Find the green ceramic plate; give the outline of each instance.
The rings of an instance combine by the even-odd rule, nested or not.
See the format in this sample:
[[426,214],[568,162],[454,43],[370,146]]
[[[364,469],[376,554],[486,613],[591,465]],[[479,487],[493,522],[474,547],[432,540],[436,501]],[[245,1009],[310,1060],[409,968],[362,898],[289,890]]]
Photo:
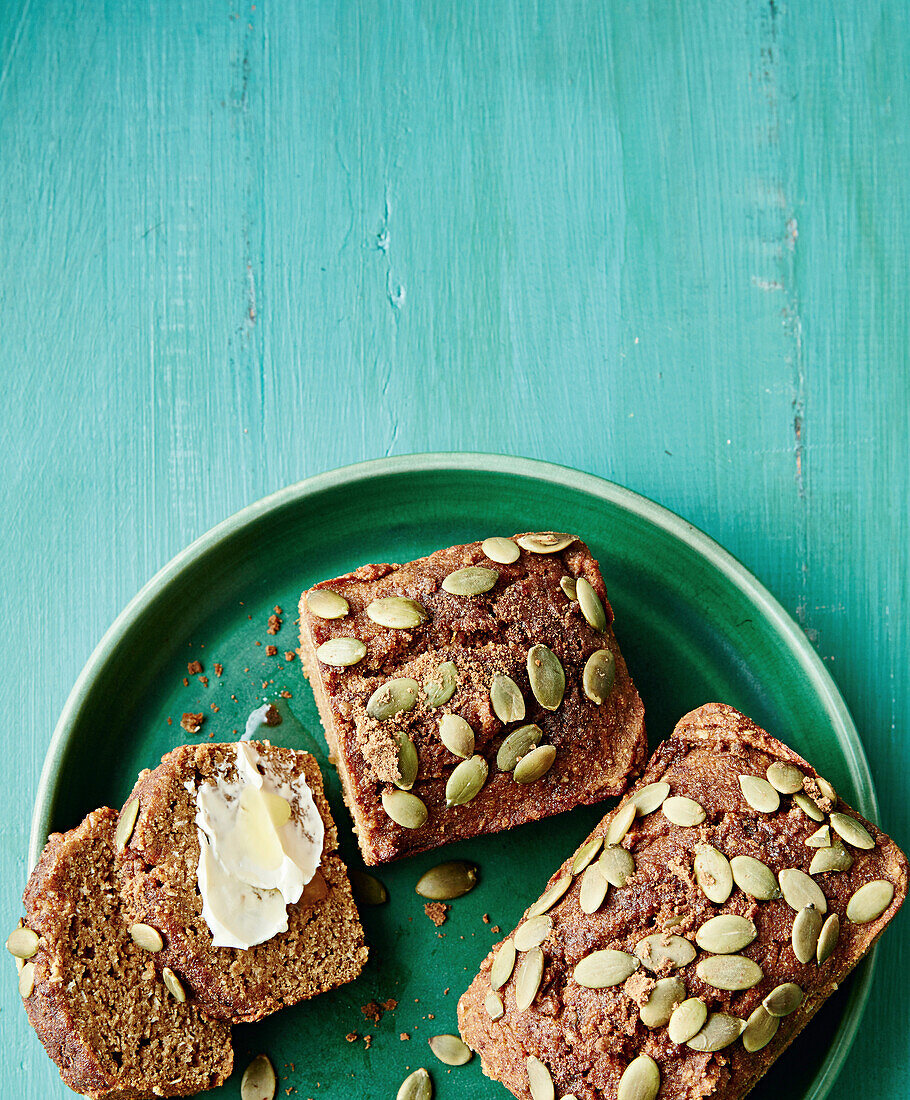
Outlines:
[[[876,818],[875,797],[858,736],[840,695],[804,635],[757,580],[704,534],[650,501],[595,477],[543,463],[486,455],[422,455],[368,463],[324,474],[283,490],[222,523],[173,560],[129,604],[99,645],[72,691],[48,752],[34,815],[30,855],[35,860],[49,830],[68,828],[98,804],[121,805],[138,771],[189,737],[178,724],[186,710],[206,713],[202,736],[232,740],[252,709],[285,690],[285,722],[272,739],[315,752],[322,765],[347,860],[360,865],[334,771],[328,763],[314,701],[297,663],[282,656],[296,646],[295,607],[302,588],[370,561],[404,561],[445,545],[528,529],[555,528],[579,532],[599,559],[616,614],[616,633],[644,700],[652,743],[667,735],[680,715],[705,701],[720,700],[742,709],[813,762],[866,817]],[[389,905],[362,913],[372,958],[360,980],[350,986],[235,1032],[236,1063],[241,1072],[252,1055],[265,1050],[278,1068],[281,1089],[302,1098],[391,1097],[411,1068],[428,1066],[439,1098],[505,1098],[504,1089],[482,1077],[477,1059],[455,1070],[434,1061],[427,1037],[456,1030],[455,1003],[491,944],[512,928],[524,907],[600,816],[604,807],[583,809],[497,836],[452,846],[441,854],[414,857],[380,872],[392,895]],[[829,1089],[854,1035],[872,978],[870,961],[822,1012],[753,1095],[820,1100]],[[413,885],[427,866],[455,856],[470,857],[481,867],[481,885],[451,907],[448,922],[438,930],[425,915]],[[182,682],[192,659],[201,659],[210,683]],[[396,1000],[379,1022],[365,1018],[362,1005]],[[267,620],[276,604],[284,609],[279,634],[266,634]],[[219,1094],[238,1096],[239,1072]],[[269,643],[278,644],[279,656],[266,656]]]

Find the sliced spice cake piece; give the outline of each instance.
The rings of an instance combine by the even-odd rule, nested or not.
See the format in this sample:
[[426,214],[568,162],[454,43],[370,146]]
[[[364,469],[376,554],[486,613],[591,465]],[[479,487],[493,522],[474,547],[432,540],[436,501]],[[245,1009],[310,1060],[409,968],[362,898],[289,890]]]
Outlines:
[[542,532],[455,546],[403,565],[375,564],[321,583],[304,593],[300,601],[301,658],[313,690],[366,864],[377,864],[459,839],[499,831],[620,793],[643,763],[646,747],[643,708],[612,631],[613,616],[600,570],[585,544],[573,536]]
[[121,814],[123,896],[131,920],[153,927],[164,941],[155,963],[172,969],[212,1016],[246,1023],[355,979],[366,961],[367,952],[345,865],[335,853],[338,836],[323,792],[322,777],[313,756],[259,741],[232,744],[184,745],[167,754],[155,770],[142,772]]
[[738,1100],[749,1091],[877,940],[906,897],[907,861],[894,842],[840,801],[832,787],[804,760],[731,707],[711,703],[687,715],[653,755],[642,778],[555,875],[514,932],[491,952],[457,1007],[462,1038],[480,1054],[484,1072],[524,1099],[571,1095],[580,1100],[667,1096]]
[[159,975],[153,962],[151,930],[130,927],[123,913],[115,857],[116,810],[103,808],[90,813],[78,827],[64,834],[52,834],[24,892],[25,923],[9,937],[8,946],[22,961],[19,984],[28,1018],[68,1087],[91,1098],[138,1098],[191,1095],[222,1083],[231,1073],[233,1059],[229,1025],[206,1018],[172,974]]

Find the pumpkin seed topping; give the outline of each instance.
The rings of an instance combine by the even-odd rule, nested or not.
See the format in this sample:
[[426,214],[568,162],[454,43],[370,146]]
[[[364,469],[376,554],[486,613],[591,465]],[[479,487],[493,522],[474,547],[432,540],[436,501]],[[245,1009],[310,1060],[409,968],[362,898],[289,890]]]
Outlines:
[[539,704],[547,710],[555,711],[562,701],[565,688],[565,674],[559,658],[546,645],[536,644],[529,649],[527,657],[527,668],[531,689]]
[[389,679],[374,691],[367,702],[366,707],[367,715],[379,721],[385,721],[401,713],[410,711],[417,703],[419,686],[416,680],[406,677]]
[[528,917],[535,916],[541,913],[547,912],[554,907],[571,886],[573,879],[572,874],[562,874],[529,909],[527,915]]
[[609,696],[615,683],[615,658],[609,649],[600,649],[591,654],[584,667],[582,677],[582,686],[586,697],[599,706],[603,704]]
[[826,848],[831,846],[831,833],[830,826],[826,824],[821,826],[804,841],[806,845],[813,848]]
[[846,842],[857,848],[864,850],[872,850],[875,846],[875,842],[872,836],[860,822],[850,816],[837,812],[831,812],[830,817],[830,823],[833,830]]
[[837,794],[833,785],[825,778],[818,776],[816,782],[823,796],[833,803],[837,801]]
[[534,1055],[529,1055],[526,1061],[526,1068],[528,1076],[529,1088],[532,1100],[555,1100],[555,1087],[548,1067]]
[[384,811],[395,823],[404,828],[413,829],[418,829],[426,822],[428,815],[427,807],[419,797],[410,792],[397,789],[387,789],[382,792],[381,800]]
[[525,784],[535,782],[548,772],[552,766],[556,756],[556,747],[545,743],[532,749],[518,763],[513,772],[513,778],[516,783]]
[[184,1003],[186,1000],[186,993],[180,980],[175,973],[170,967],[163,967],[161,974],[162,980],[167,990],[177,1003]]
[[365,644],[357,638],[345,636],[337,636],[329,639],[320,645],[315,652],[317,659],[324,664],[335,667],[347,667],[355,665],[366,656],[367,650]]
[[608,949],[595,951],[580,960],[573,969],[574,982],[583,987],[597,989],[612,987],[625,982],[640,965],[640,960],[634,956],[622,951]]
[[824,815],[822,811],[815,801],[807,794],[803,791],[793,794],[793,802],[812,820],[818,822],[824,821]]
[[495,570],[479,566],[469,566],[457,570],[449,574],[443,579],[441,587],[448,593],[458,596],[472,597],[485,593],[494,587],[499,577],[499,573]]
[[497,753],[496,761],[497,767],[500,771],[512,771],[518,763],[520,759],[537,746],[543,735],[542,729],[537,725],[532,723],[516,728],[503,741]]
[[565,575],[560,578],[560,588],[571,603],[577,601],[577,587],[575,578]]
[[432,1037],[427,1041],[434,1055],[443,1063],[450,1066],[462,1066],[471,1060],[473,1053],[470,1049],[458,1036],[451,1034],[445,1034]]
[[163,939],[159,931],[150,925],[142,923],[137,923],[130,926],[129,931],[132,941],[138,946],[152,953],[160,952],[164,945]]
[[636,816],[636,807],[633,800],[627,800],[615,810],[607,830],[605,841],[606,845],[611,847],[619,845],[628,832]]
[[750,775],[739,775],[739,782],[744,798],[753,809],[765,813],[771,813],[777,810],[780,804],[780,794],[768,780]]
[[679,1044],[686,1043],[696,1035],[703,1027],[707,1018],[707,1006],[698,998],[693,997],[685,1000],[675,1009],[671,1015],[668,1026],[669,1036],[672,1042]]
[[18,988],[20,996],[25,999],[31,996],[34,989],[35,982],[36,966],[33,961],[26,961],[19,973],[18,984]]
[[635,870],[634,858],[628,850],[617,846],[608,846],[603,851],[598,862],[602,872],[609,884],[615,887],[623,887]]
[[603,903],[606,896],[609,884],[599,864],[592,864],[582,874],[579,896],[579,906],[584,914],[592,914],[598,910]]
[[658,980],[648,996],[648,1000],[640,1008],[639,1014],[642,1022],[648,1028],[664,1027],[669,1021],[676,1006],[685,999],[686,990],[684,982],[680,978],[671,976]]
[[890,904],[893,898],[894,890],[893,884],[887,880],[876,880],[867,883],[854,892],[847,904],[846,915],[851,922],[858,924],[868,923],[878,918]]
[[482,551],[487,558],[499,564],[510,564],[516,561],[520,555],[520,550],[512,539],[494,536],[484,540],[481,546]]
[[576,541],[576,537],[568,534],[552,532],[539,532],[525,534],[514,539],[522,549],[539,554],[551,554],[563,550]]
[[402,1083],[396,1095],[396,1100],[432,1100],[433,1091],[431,1079],[426,1069],[421,1067],[410,1074]]
[[22,960],[27,960],[33,957],[37,951],[39,943],[39,936],[31,929],[27,927],[18,927],[11,932],[6,941],[7,950],[16,958]]
[[762,1005],[758,1005],[746,1022],[746,1026],[742,1033],[742,1040],[745,1050],[752,1054],[766,1047],[778,1030],[780,1023],[780,1017],[772,1015]]
[[766,774],[768,782],[779,792],[787,795],[794,794],[802,789],[805,776],[803,772],[792,764],[776,761],[768,767]]
[[788,1015],[800,1007],[806,996],[799,985],[790,982],[779,985],[764,997],[762,1004],[768,1013],[774,1016],[781,1017]]
[[513,935],[514,944],[517,951],[524,952],[541,945],[547,938],[552,930],[552,920],[546,913],[527,919],[519,926]]
[[463,896],[471,891],[477,884],[477,865],[464,860],[453,860],[436,865],[425,872],[419,879],[415,887],[416,894],[432,900],[450,900]]
[[534,947],[523,955],[516,971],[515,988],[516,1008],[521,1012],[526,1011],[534,1001],[542,980],[544,965],[544,957],[540,947]]
[[577,875],[587,867],[598,853],[604,840],[599,836],[595,836],[588,840],[578,852],[574,858],[571,870],[573,875]]
[[516,948],[512,938],[508,938],[502,944],[494,957],[490,973],[490,979],[492,990],[497,991],[503,987],[511,976],[514,969],[516,958]]
[[781,896],[777,881],[772,871],[764,863],[750,856],[735,856],[729,861],[734,882],[745,893],[759,900],[772,900]]
[[621,1076],[617,1090],[617,1100],[655,1100],[659,1090],[661,1080],[659,1068],[654,1060],[646,1054],[640,1054],[626,1068]]
[[602,602],[593,586],[584,576],[576,579],[576,591],[578,603],[584,617],[590,626],[599,633],[607,630],[607,617]]
[[525,701],[518,685],[512,678],[504,674],[498,673],[493,677],[490,689],[491,706],[495,715],[501,722],[508,723],[524,720],[526,712]]
[[271,1062],[266,1055],[260,1054],[251,1061],[245,1070],[241,1079],[240,1092],[241,1100],[274,1100],[277,1087],[277,1078]]
[[681,827],[690,827],[699,825],[705,820],[706,814],[703,808],[696,800],[683,796],[670,796],[663,801],[661,809],[663,813],[671,823]]
[[704,950],[716,954],[732,954],[741,950],[755,939],[758,931],[752,921],[734,914],[722,914],[710,919],[700,926],[696,934],[696,943]]
[[698,844],[695,849],[696,853],[693,865],[697,883],[707,898],[715,904],[723,904],[730,896],[733,886],[733,876],[730,863],[718,849],[708,844]]
[[797,960],[802,964],[807,964],[815,956],[819,937],[824,921],[823,915],[813,907],[809,906],[799,911],[794,920],[791,936],[792,947]]
[[660,808],[662,804],[668,796],[670,791],[670,785],[665,782],[656,782],[648,784],[634,792],[631,796],[631,800],[634,804],[638,816],[646,816]]
[[635,947],[635,954],[648,970],[655,971],[668,964],[674,968],[686,966],[696,957],[696,947],[686,938],[664,932],[650,935],[639,941]]
[[417,778],[419,764],[417,750],[410,738],[402,731],[397,731],[396,736],[398,747],[398,766],[399,778],[394,781],[396,787],[405,790],[410,790]]
[[415,629],[428,619],[427,610],[417,601],[403,596],[388,596],[373,600],[366,607],[366,615],[378,625],[391,629]]
[[458,680],[457,668],[452,661],[441,663],[434,673],[424,681],[424,688],[429,706],[435,708],[443,705],[451,699],[455,692]]
[[485,996],[484,1007],[491,1019],[495,1021],[501,1019],[504,1014],[504,1005],[500,994],[494,990],[490,990]]
[[734,954],[727,955],[715,955],[702,959],[696,966],[696,974],[703,981],[714,988],[729,991],[738,991],[751,988],[762,980],[763,974],[760,966],[750,958]]
[[475,743],[474,731],[465,719],[458,715],[452,714],[444,714],[440,720],[438,728],[440,740],[447,750],[461,759],[467,759],[474,753]]
[[839,937],[840,925],[839,916],[835,913],[831,913],[826,920],[819,935],[816,951],[817,964],[821,966],[833,954]]
[[715,1052],[727,1046],[738,1038],[746,1026],[745,1021],[725,1013],[716,1012],[710,1014],[706,1022],[699,1032],[686,1044],[692,1049],[703,1052]]
[[119,816],[114,838],[115,850],[119,852],[124,850],[130,839],[134,830],[139,810],[139,797],[133,799],[124,807]]
[[824,894],[818,885],[811,877],[801,870],[793,868],[783,869],[779,874],[779,881],[784,900],[797,912],[811,905],[823,915],[827,910],[827,902]]
[[449,777],[445,789],[447,807],[464,805],[473,800],[483,787],[488,775],[488,765],[484,757],[479,755],[475,755],[458,764]]
[[853,857],[841,842],[828,847],[817,850],[813,856],[809,870],[810,875],[814,875],[829,872],[842,872],[850,869],[854,861]]
[[355,899],[358,905],[375,906],[386,903],[389,897],[387,889],[381,881],[368,873],[357,869],[350,869],[349,874]]
[[328,620],[340,619],[348,615],[350,609],[348,601],[338,593],[330,589],[324,588],[316,588],[306,594],[306,604],[308,609],[314,616]]

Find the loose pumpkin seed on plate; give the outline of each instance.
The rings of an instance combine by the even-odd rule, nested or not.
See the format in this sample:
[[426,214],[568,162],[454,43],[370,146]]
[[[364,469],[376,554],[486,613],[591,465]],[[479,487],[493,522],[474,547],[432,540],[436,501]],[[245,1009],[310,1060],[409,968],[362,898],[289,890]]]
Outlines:
[[684,982],[679,977],[667,977],[658,980],[651,991],[645,1004],[640,1007],[639,1015],[643,1025],[651,1029],[665,1026],[669,1021],[676,1006],[682,1003],[685,998],[686,990]]
[[451,1066],[462,1066],[471,1060],[473,1053],[469,1047],[458,1036],[451,1034],[443,1034],[429,1038],[428,1043],[433,1053],[443,1064]]
[[469,566],[457,570],[449,574],[443,579],[441,587],[444,591],[457,596],[473,597],[487,592],[494,587],[499,577],[499,573],[495,570],[479,566]]
[[670,791],[670,784],[662,781],[648,784],[632,793],[631,800],[634,804],[638,816],[646,816],[658,809],[669,795]]
[[600,633],[607,630],[607,617],[602,602],[591,583],[584,576],[576,579],[576,592],[579,606],[585,619],[592,628]]
[[540,947],[533,947],[522,956],[517,968],[514,986],[515,990],[516,1006],[519,1012],[525,1012],[534,1001],[541,983],[544,969],[544,956]]
[[790,981],[777,986],[763,998],[762,1004],[768,1013],[774,1016],[781,1017],[788,1015],[800,1007],[805,999],[805,994],[800,986]]
[[475,746],[475,738],[474,731],[465,719],[458,715],[452,714],[444,714],[440,720],[438,728],[440,740],[447,750],[461,759],[468,759],[473,754]]
[[410,1074],[402,1083],[396,1095],[396,1100],[432,1100],[433,1091],[431,1079],[426,1069],[421,1067]]
[[488,766],[484,756],[475,755],[458,764],[449,777],[445,789],[447,807],[464,805],[473,800],[483,787],[488,775]]
[[563,667],[557,655],[545,645],[537,644],[530,648],[527,655],[527,669],[532,692],[540,705],[545,709],[551,711],[557,710],[563,698],[565,689],[565,675]]
[[601,907],[607,894],[609,883],[599,864],[595,863],[586,868],[582,875],[579,896],[579,905],[582,912],[589,915],[594,913]]
[[391,629],[415,629],[427,620],[428,614],[425,608],[418,601],[402,596],[390,596],[376,599],[367,605],[366,614],[375,624]]
[[541,914],[527,919],[517,928],[513,935],[515,949],[520,952],[524,952],[541,945],[548,937],[552,929],[552,920],[547,914]]
[[742,1040],[745,1050],[753,1054],[767,1046],[776,1033],[780,1025],[780,1017],[772,1015],[760,1004],[749,1017],[742,1033]]
[[367,649],[364,643],[357,638],[345,636],[337,636],[329,639],[320,645],[315,652],[317,659],[324,664],[335,667],[349,667],[355,665],[366,656]]
[[516,948],[512,938],[508,938],[502,943],[493,960],[490,973],[490,979],[492,990],[497,991],[503,987],[511,976],[514,969],[516,958]]
[[580,960],[574,968],[573,975],[575,982],[582,987],[596,989],[606,988],[622,984],[640,965],[639,959],[632,955],[622,951],[611,949],[605,949],[592,952]]
[[816,959],[819,967],[833,954],[839,937],[840,925],[839,917],[836,913],[832,913],[828,917],[822,927],[818,939],[816,951]]
[[693,997],[685,1000],[672,1012],[668,1026],[668,1030],[671,1041],[677,1044],[687,1043],[691,1039],[701,1030],[707,1020],[707,1006],[698,998]]
[[710,1014],[706,1022],[699,1032],[689,1040],[687,1045],[692,1049],[703,1052],[715,1052],[724,1048],[736,1040],[742,1033],[746,1025],[744,1021],[734,1016],[719,1012],[715,1012]]
[[466,860],[454,860],[439,864],[427,870],[419,879],[415,887],[416,893],[425,898],[439,901],[452,900],[465,895],[477,885],[477,865]]
[[483,540],[481,547],[482,551],[487,558],[499,564],[512,564],[520,557],[520,549],[512,539],[494,536]]
[[706,814],[702,806],[696,801],[685,796],[670,796],[663,801],[661,808],[663,813],[671,823],[681,827],[692,827],[700,824],[706,819]]
[[449,661],[439,665],[435,672],[424,681],[424,687],[427,703],[430,707],[436,708],[443,705],[451,699],[455,692],[458,680],[457,668],[453,662]]
[[743,774],[738,777],[740,786],[744,797],[749,806],[760,812],[771,813],[777,810],[780,804],[780,794],[767,779]]
[[809,870],[810,875],[814,875],[829,872],[843,872],[849,870],[854,861],[852,855],[840,842],[833,845],[819,849],[814,853]]
[[766,774],[767,780],[778,792],[788,795],[794,794],[802,789],[805,776],[801,770],[793,765],[778,761],[769,765]]
[[758,900],[772,900],[780,897],[780,890],[776,879],[772,871],[763,863],[751,856],[735,856],[730,861],[730,867],[734,882],[745,893]]
[[395,786],[403,790],[410,790],[417,778],[419,764],[417,750],[410,738],[402,731],[397,731],[396,736],[398,747],[398,766],[399,778],[394,781]]
[[824,921],[823,915],[812,906],[808,906],[798,912],[794,920],[791,935],[791,941],[794,954],[799,962],[805,965],[815,956],[819,937]]
[[664,933],[656,933],[643,938],[635,946],[635,954],[648,970],[655,971],[668,964],[675,968],[686,966],[695,958],[696,948],[689,940],[681,936]]
[[528,1076],[529,1088],[532,1100],[555,1100],[555,1087],[548,1067],[534,1055],[529,1055],[526,1061],[526,1068]]
[[793,802],[812,820],[818,822],[824,821],[824,815],[822,811],[815,801],[807,794],[803,791],[793,794]]
[[260,1054],[251,1061],[244,1072],[241,1080],[240,1091],[241,1100],[273,1100],[277,1089],[277,1078],[273,1065],[266,1055]]
[[526,712],[525,700],[517,683],[509,676],[498,672],[492,679],[490,690],[490,699],[493,712],[499,720],[505,723],[509,723],[523,720]]
[[566,548],[578,539],[574,536],[565,533],[549,532],[537,532],[519,536],[515,540],[522,549],[539,554],[550,554],[558,552]]
[[497,768],[504,772],[514,770],[519,761],[529,752],[538,745],[543,736],[543,730],[537,725],[532,723],[516,728],[503,741],[497,753],[496,762]]
[[641,1054],[634,1059],[625,1069],[622,1074],[617,1089],[617,1100],[655,1100],[660,1088],[661,1077],[659,1069],[655,1061],[649,1055]]
[[872,850],[875,846],[875,841],[866,828],[857,820],[847,815],[833,811],[830,815],[830,823],[832,828],[846,843],[863,850]]
[[762,980],[763,974],[760,966],[749,957],[731,954],[710,956],[701,960],[696,967],[696,974],[702,981],[716,989],[728,991],[739,991],[752,988]]
[[17,959],[28,960],[36,954],[39,943],[39,936],[31,929],[27,927],[20,927],[13,930],[9,935],[6,941],[7,950]]
[[500,994],[494,990],[490,990],[485,996],[484,1005],[486,1011],[492,1020],[496,1021],[502,1018],[504,1014],[504,1005]]
[[400,713],[409,712],[417,703],[419,686],[416,680],[405,677],[389,679],[378,687],[371,695],[366,704],[367,714],[378,721],[386,721]]
[[528,910],[527,917],[550,911],[567,891],[573,882],[573,876],[569,873],[563,873],[555,881]]
[[635,804],[630,798],[623,802],[614,812],[606,833],[605,841],[606,845],[611,847],[618,846],[627,834],[633,823],[637,813]]
[[821,826],[804,841],[805,845],[814,848],[826,848],[831,846],[831,833],[830,826],[826,824]]
[[591,862],[599,851],[603,843],[603,838],[599,836],[595,836],[586,842],[578,852],[574,858],[571,870],[573,875],[581,873]]
[[130,839],[134,830],[139,810],[139,797],[131,800],[120,813],[115,831],[114,842],[116,851],[123,851]]
[[696,933],[696,944],[704,950],[716,954],[732,954],[741,950],[753,941],[757,934],[757,929],[751,920],[734,914],[721,914],[710,919],[701,925]]
[[708,899],[716,904],[723,904],[730,896],[733,886],[733,876],[730,863],[718,849],[709,844],[698,844],[695,849],[696,853],[693,865],[697,884]]
[[868,923],[878,918],[890,904],[893,898],[894,890],[893,884],[887,880],[875,880],[860,887],[849,899],[846,910],[846,916],[851,922],[859,924]]
[[413,829],[418,829],[426,822],[428,815],[427,807],[419,797],[410,792],[397,789],[387,789],[382,792],[381,800],[384,811],[395,823],[404,828]]
[[317,617],[328,620],[340,619],[348,615],[350,609],[348,601],[338,593],[330,589],[315,589],[307,593],[306,602],[308,610]]
[[582,677],[582,685],[585,696],[600,707],[610,695],[615,683],[615,659],[611,651],[607,649],[600,649],[591,654],[584,667]]
[[374,906],[386,903],[389,897],[387,889],[383,883],[372,875],[357,869],[350,869],[349,875],[355,900],[359,905]]
[[560,587],[567,598],[572,602],[577,601],[577,587],[575,578],[565,575],[560,578]]
[[608,883],[615,887],[623,887],[635,870],[634,856],[627,850],[618,846],[608,846],[602,852],[598,863]]
[[555,760],[557,751],[554,745],[544,744],[532,749],[519,761],[513,771],[513,780],[520,784],[527,784],[535,782],[544,776],[551,768]]
[[780,888],[784,899],[790,907],[798,912],[810,905],[823,914],[827,911],[827,901],[823,892],[817,883],[807,873],[795,868],[782,869],[779,875]]

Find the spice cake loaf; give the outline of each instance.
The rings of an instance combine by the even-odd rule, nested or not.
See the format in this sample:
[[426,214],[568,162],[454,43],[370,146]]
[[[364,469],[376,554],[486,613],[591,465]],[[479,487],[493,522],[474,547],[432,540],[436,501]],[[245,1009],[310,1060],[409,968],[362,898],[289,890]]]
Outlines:
[[313,690],[366,864],[376,864],[475,835],[499,831],[620,793],[643,763],[646,747],[643,707],[612,632],[613,615],[598,565],[583,542],[574,537],[544,531],[455,546],[403,565],[375,564],[315,585],[300,600],[301,659]]
[[311,755],[252,741],[233,744],[184,745],[165,755],[157,769],[141,773],[120,817],[123,896],[130,919],[153,927],[164,941],[155,963],[173,969],[211,1016],[247,1023],[357,978],[368,955],[345,866],[335,852],[338,836],[324,794],[319,768]]
[[21,960],[20,989],[29,1020],[68,1087],[92,1098],[143,1098],[191,1095],[222,1083],[231,1073],[233,1059],[229,1025],[208,1019],[170,971],[159,976],[143,928],[130,929],[123,913],[115,857],[116,810],[103,808],[90,813],[78,827],[64,834],[52,834],[24,892],[25,923],[9,937],[8,946]]
[[908,863],[894,842],[844,804],[807,762],[731,707],[711,703],[685,716],[653,755],[642,778],[555,875],[514,932],[488,955],[458,1007],[461,1035],[481,1056],[484,1072],[521,1098],[575,1097],[579,1100],[669,1097],[738,1100],[748,1092],[876,941],[905,899]]

